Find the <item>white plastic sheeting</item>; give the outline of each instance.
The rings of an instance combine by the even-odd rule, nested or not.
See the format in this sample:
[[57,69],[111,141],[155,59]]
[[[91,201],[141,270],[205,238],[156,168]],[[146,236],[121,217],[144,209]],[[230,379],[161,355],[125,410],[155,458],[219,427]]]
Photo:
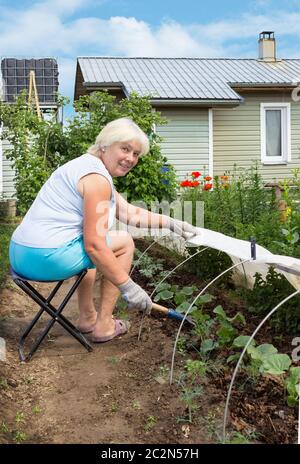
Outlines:
[[256,253],[256,260],[252,259],[250,242],[233,238],[217,232],[202,228],[197,228],[198,234],[186,242],[186,246],[206,246],[224,252],[230,256],[234,264],[249,259],[249,262],[243,264],[240,274],[246,277],[248,286],[252,286],[254,282],[254,276],[257,272],[261,274],[264,279],[270,266],[273,266],[277,272],[283,274],[295,289],[300,290],[300,260],[295,258],[282,255],[275,255],[265,248],[257,244],[255,245]]

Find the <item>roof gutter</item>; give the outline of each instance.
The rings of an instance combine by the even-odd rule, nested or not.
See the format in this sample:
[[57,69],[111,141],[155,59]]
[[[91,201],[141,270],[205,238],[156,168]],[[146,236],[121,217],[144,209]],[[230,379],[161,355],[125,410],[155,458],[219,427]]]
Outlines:
[[269,89],[284,88],[290,89],[296,87],[300,84],[295,82],[293,83],[250,83],[228,82],[228,85],[232,88],[237,89],[248,88],[252,88],[256,90],[260,89],[260,88],[265,90],[269,88]]
[[211,106],[226,106],[230,107],[237,106],[243,103],[245,99],[242,98],[238,99],[150,99],[151,103],[156,106],[188,106],[201,107],[206,106],[204,107]]
[[82,85],[88,90],[103,90],[101,89],[110,90],[118,90],[118,89],[123,91],[126,97],[130,96],[129,95],[125,87],[122,82],[116,82],[102,83],[94,82],[96,83],[87,82],[83,82]]

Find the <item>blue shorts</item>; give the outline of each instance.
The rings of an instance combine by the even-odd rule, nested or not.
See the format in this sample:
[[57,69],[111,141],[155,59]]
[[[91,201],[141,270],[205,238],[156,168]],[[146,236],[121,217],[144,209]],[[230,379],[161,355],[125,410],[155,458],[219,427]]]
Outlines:
[[[82,234],[60,248],[37,248],[21,245],[11,241],[9,249],[9,257],[11,266],[16,273],[29,279],[39,281],[62,280],[67,279],[79,273],[84,269],[91,269],[96,267],[93,263],[84,249],[83,237]],[[107,244],[110,245],[108,234],[107,236]]]

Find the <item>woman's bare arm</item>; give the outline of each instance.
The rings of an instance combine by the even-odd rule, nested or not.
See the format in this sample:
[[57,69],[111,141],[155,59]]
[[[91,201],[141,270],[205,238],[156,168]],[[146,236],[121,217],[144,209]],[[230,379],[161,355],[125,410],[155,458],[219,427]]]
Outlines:
[[137,207],[129,203],[117,192],[116,193],[117,218],[122,222],[128,225],[144,228],[168,228],[167,216],[156,213],[151,212],[143,208]]
[[113,252],[106,244],[106,235],[108,228],[109,209],[111,194],[111,186],[106,178],[98,174],[91,174],[82,179],[83,189],[83,197],[84,225],[83,229],[84,241],[84,245],[85,249],[92,261],[101,271],[105,277],[117,286],[127,281],[129,277],[127,273],[121,268]]

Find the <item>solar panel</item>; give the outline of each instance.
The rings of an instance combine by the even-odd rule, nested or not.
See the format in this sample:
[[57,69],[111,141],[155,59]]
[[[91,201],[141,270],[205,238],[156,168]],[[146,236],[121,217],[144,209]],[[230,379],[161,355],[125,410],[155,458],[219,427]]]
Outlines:
[[29,74],[31,70],[35,70],[35,75],[39,101],[42,104],[52,104],[56,102],[56,94],[58,90],[58,68],[56,60],[51,58],[33,59],[26,59],[4,58],[1,62],[2,77],[4,81],[4,92],[3,99],[7,102],[14,102],[17,95],[24,89],[29,90]]

